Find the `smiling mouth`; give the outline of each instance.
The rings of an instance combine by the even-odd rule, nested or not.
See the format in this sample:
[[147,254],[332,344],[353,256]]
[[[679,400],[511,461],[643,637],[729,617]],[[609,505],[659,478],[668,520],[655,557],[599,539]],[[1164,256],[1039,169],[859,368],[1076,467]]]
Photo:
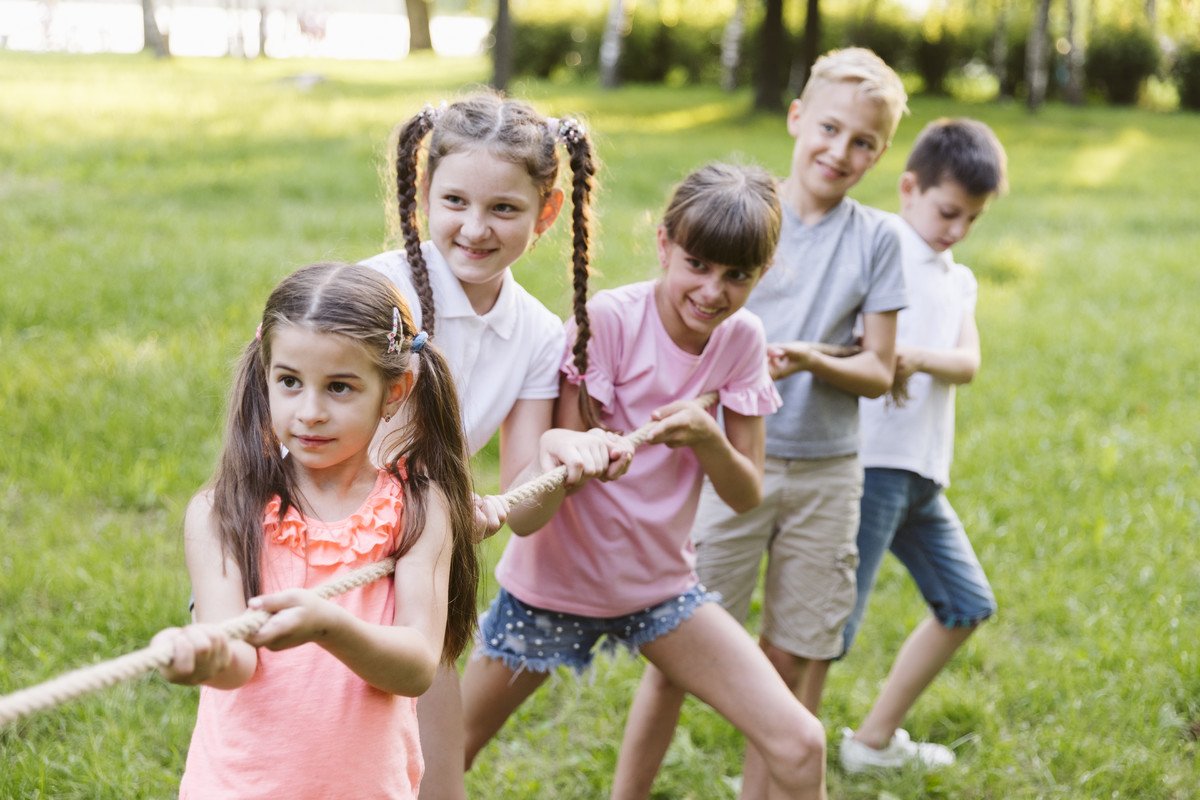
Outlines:
[[694,311],[700,316],[706,318],[714,318],[723,313],[723,309],[719,307],[706,306],[698,303],[692,300],[688,300]]
[[492,248],[477,248],[462,244],[456,244],[457,247],[470,257],[485,257],[496,251]]

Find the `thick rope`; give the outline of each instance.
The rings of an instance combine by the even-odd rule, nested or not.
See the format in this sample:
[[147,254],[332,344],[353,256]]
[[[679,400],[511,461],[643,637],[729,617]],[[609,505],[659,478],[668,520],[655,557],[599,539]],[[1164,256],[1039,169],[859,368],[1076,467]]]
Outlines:
[[[111,660],[69,672],[51,680],[0,698],[0,728],[21,718],[81,696],[137,677],[171,663],[173,647],[161,642]],[[329,598],[367,584],[392,573],[397,559],[388,557],[320,585],[313,590],[323,598]],[[270,617],[270,613],[259,610],[249,610],[218,625],[230,639],[242,640],[258,631]]]
[[[165,643],[141,649],[114,659],[69,672],[49,681],[0,697],[0,728],[38,711],[50,708],[87,694],[137,677],[170,664],[173,649]],[[314,592],[326,599],[365,585],[395,572],[396,558],[388,557],[315,587]],[[566,468],[558,467],[500,496],[511,507],[541,496],[559,487],[565,480]],[[242,640],[258,631],[272,615],[262,610],[249,610],[220,624],[219,628],[232,639]],[[652,420],[625,438],[636,448],[645,442],[658,422]],[[704,408],[716,401],[717,393],[709,393],[695,400]]]

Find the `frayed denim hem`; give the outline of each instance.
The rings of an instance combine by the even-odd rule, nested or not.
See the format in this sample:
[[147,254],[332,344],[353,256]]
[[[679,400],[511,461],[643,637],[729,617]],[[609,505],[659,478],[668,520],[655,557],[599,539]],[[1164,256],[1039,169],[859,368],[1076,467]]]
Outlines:
[[652,624],[623,639],[607,638],[602,646],[614,651],[618,642],[626,648],[632,655],[637,656],[643,646],[675,630],[684,622],[691,618],[700,606],[707,603],[719,604],[721,600],[721,593],[703,590],[703,592],[690,607],[683,608],[676,614],[666,617],[655,618]]

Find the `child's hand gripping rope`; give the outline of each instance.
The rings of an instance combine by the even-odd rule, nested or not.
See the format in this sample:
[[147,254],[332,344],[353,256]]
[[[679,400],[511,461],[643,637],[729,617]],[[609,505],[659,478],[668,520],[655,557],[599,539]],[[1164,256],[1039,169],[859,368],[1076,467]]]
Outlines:
[[[176,639],[159,632],[147,647],[114,659],[72,671],[40,684],[0,697],[0,728],[35,713],[156,670],[194,673],[195,664],[173,664],[176,652]],[[479,498],[477,502],[493,508],[507,508],[535,498],[562,485],[568,478],[568,467],[560,466],[501,495]],[[388,557],[316,587],[313,591],[320,599],[333,597],[392,574],[396,565],[395,557]],[[242,614],[212,626],[212,639],[249,640],[273,617],[262,609],[250,609]],[[622,438],[632,456],[632,450],[649,440],[661,423],[653,419],[628,436]],[[219,670],[220,652],[205,644],[206,662],[195,676],[196,683],[204,679],[198,675]],[[624,473],[630,459],[622,457],[613,460],[604,480]],[[714,392],[688,402],[705,408],[717,400]],[[616,435],[605,432],[605,436],[610,438]]]

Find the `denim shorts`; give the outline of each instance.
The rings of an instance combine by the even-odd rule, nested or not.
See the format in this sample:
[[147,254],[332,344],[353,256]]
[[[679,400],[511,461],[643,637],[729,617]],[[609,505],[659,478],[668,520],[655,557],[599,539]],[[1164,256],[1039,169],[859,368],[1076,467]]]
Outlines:
[[581,675],[592,661],[597,644],[604,638],[603,648],[612,652],[618,643],[634,654],[643,646],[671,632],[690,617],[701,604],[719,601],[720,597],[698,584],[684,592],[659,604],[627,615],[610,618],[597,618],[546,610],[524,603],[502,588],[480,620],[475,655],[501,660],[513,671],[552,672],[557,666],[566,666]]
[[868,467],[865,472],[858,539],[857,602],[844,630],[845,651],[849,650],[861,622],[885,552],[890,549],[908,570],[936,618],[945,627],[971,626],[992,616],[996,610],[996,602],[991,588],[957,515],[937,483],[907,470]]

